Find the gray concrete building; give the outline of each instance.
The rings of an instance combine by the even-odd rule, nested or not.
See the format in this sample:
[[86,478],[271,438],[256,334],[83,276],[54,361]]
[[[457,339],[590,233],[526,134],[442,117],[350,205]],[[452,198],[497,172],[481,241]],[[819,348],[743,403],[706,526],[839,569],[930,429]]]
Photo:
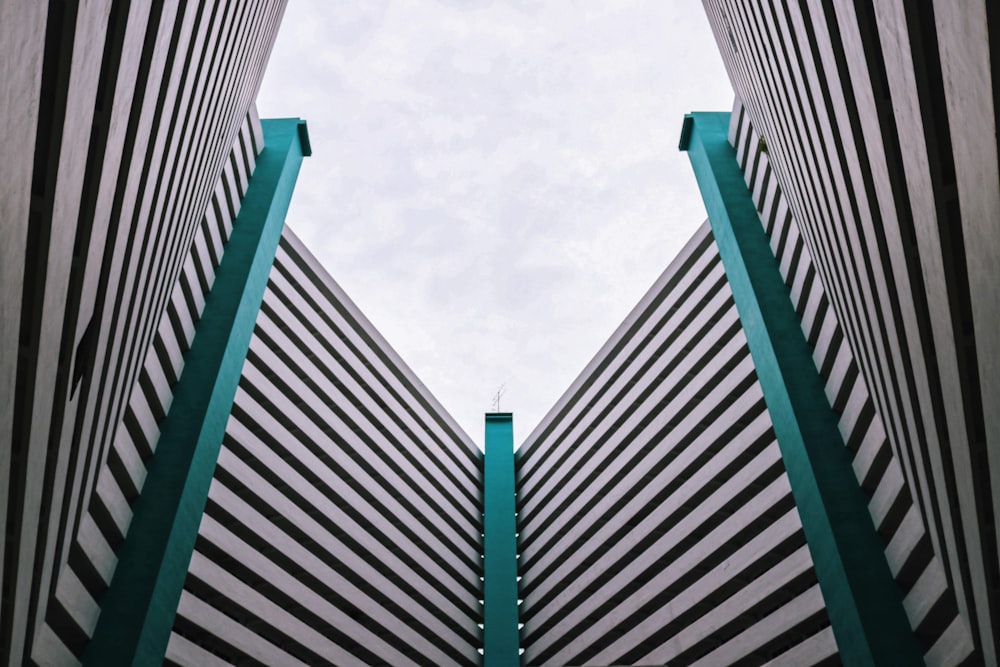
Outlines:
[[710,219],[517,453],[523,644],[527,664],[996,664],[998,583],[997,517],[1000,428],[996,422],[998,354],[990,341],[1000,310],[1000,180],[998,176],[996,47],[1000,39],[1000,14],[992,3],[761,3],[707,0],[704,4],[738,98],[731,116],[695,113],[685,120],[680,145],[691,157]]
[[11,63],[0,82],[0,458],[0,661],[9,664],[317,664],[466,665],[520,663],[530,665],[701,664],[997,664],[999,361],[989,336],[1000,322],[1000,184],[997,145],[999,11],[987,3],[704,2],[737,96],[732,113],[693,113],[679,127],[710,217],[517,452],[510,464],[510,414],[489,415],[485,457],[283,222],[301,162],[312,152],[304,120],[259,120],[253,101],[283,10],[283,2],[91,3],[0,3],[0,53]]
[[996,58],[1000,21],[995,3],[797,3],[793,5],[752,6],[748,3],[708,2],[706,8],[734,86],[755,128],[763,136],[770,162],[816,265],[820,277],[902,472],[900,483],[919,513],[928,542],[922,548],[939,561],[980,659],[991,665],[998,661],[997,607],[1000,583],[996,519],[1000,505],[999,356],[991,340],[1000,322],[1000,241],[1000,180],[998,176],[997,128],[1000,88]]
[[301,160],[312,152],[304,121],[259,121],[253,102],[285,3],[103,3],[3,4],[0,37],[4,59],[21,63],[3,82],[4,173],[2,382],[3,564],[0,653],[4,664],[409,664],[479,664],[481,642],[481,454],[283,223]]
[[[129,520],[107,488],[109,466],[117,466],[110,450],[128,428],[144,428],[127,415],[131,395],[144,391],[161,398],[166,379],[142,371],[197,234],[207,226],[231,224],[254,160],[248,142],[253,113],[251,107],[283,9],[282,3],[110,3],[6,2],[0,8],[0,51],[5,65],[0,85],[0,124],[4,149],[0,191],[0,292],[0,507],[3,598],[0,607],[0,650],[6,663],[59,663],[80,652],[98,612],[94,605],[114,567],[115,549]],[[213,200],[227,219],[205,218]],[[198,290],[188,295],[197,305],[203,294]]]

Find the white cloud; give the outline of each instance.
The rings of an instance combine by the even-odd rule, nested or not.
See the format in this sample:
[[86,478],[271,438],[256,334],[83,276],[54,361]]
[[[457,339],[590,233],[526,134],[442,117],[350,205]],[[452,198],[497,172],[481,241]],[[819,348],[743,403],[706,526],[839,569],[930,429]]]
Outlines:
[[502,407],[515,411],[515,437],[519,442],[554,403],[705,217],[687,158],[675,148],[683,114],[693,109],[729,109],[732,95],[701,7],[669,2],[470,2],[398,1],[342,3],[294,1],[289,5],[259,99],[262,116],[299,116],[308,119],[314,152],[303,168],[288,221],[434,394],[478,443],[482,440],[482,416],[499,384],[508,384]]

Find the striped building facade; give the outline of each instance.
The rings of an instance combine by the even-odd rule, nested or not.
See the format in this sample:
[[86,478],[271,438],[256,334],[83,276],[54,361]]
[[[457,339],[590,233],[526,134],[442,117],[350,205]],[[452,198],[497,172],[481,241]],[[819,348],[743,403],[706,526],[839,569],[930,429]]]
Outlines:
[[[995,519],[998,502],[997,354],[989,339],[1000,318],[1000,184],[997,143],[999,13],[991,3],[748,2],[707,0],[704,4],[738,97],[732,115],[691,114],[682,132],[710,217],[705,225],[517,453],[522,644],[527,664],[933,664],[996,664],[1000,582]],[[780,508],[791,509],[786,527],[766,501],[748,499],[772,479],[784,484]],[[776,467],[740,454],[755,443],[765,451],[777,444]],[[803,543],[808,549],[796,566],[766,568]]]
[[[808,351],[808,369],[829,426],[825,442],[841,450],[841,478],[860,494],[865,514],[859,528],[868,531],[885,572],[883,584],[896,609],[898,639],[887,644],[880,660],[875,650],[846,646],[852,635],[831,625],[830,598],[841,588],[817,579],[813,559],[831,549],[802,526],[818,519],[786,469],[799,463],[779,440],[788,430],[768,378],[765,360],[749,339],[762,328],[735,291],[739,271],[725,264],[715,235],[728,224],[707,221],[517,453],[521,615],[525,664],[787,664],[859,664],[868,654],[874,664],[966,664],[982,660],[921,516],[806,243],[772,170],[767,148],[738,99],[732,114],[693,114],[690,124],[725,123],[721,136],[740,182],[727,186],[745,198],[779,288],[775,289]],[[779,357],[792,347],[788,338],[770,334]],[[873,631],[888,632],[879,615]],[[860,549],[851,536],[845,548]]]
[[[158,403],[169,400],[146,360],[164,331],[160,326],[166,312],[191,307],[176,295],[191,253],[192,240],[208,227],[230,225],[253,163],[251,106],[283,11],[283,3],[124,3],[107,1],[84,3],[4,3],[0,9],[0,48],[6,64],[0,94],[4,155],[0,169],[0,271],[0,350],[0,502],[3,599],[0,605],[0,651],[9,664],[61,662],[78,653],[94,627],[95,603],[114,567],[114,553],[129,517],[112,486],[130,487],[121,467],[134,464],[122,442],[124,428],[139,448]],[[142,414],[136,394],[146,392],[151,414]],[[221,215],[207,214],[214,201]],[[202,299],[199,289],[187,296]]]
[[180,665],[241,664],[251,660],[271,664],[371,664],[474,665],[480,662],[481,632],[481,455],[299,241],[287,228],[282,234],[233,401],[167,649],[167,662]]
[[815,2],[789,3],[705,2],[706,9],[732,81],[755,130],[763,137],[770,163],[842,329],[901,472],[899,485],[910,498],[926,537],[925,549],[944,571],[944,585],[953,592],[959,613],[976,649],[973,659],[996,665],[999,639],[1000,557],[996,524],[1000,500],[1000,359],[991,340],[1000,325],[1000,185],[997,132],[1000,109],[1000,10],[993,2],[928,2]]
[[1000,13],[988,3],[705,0],[705,6],[738,97],[731,114],[692,114],[684,120],[680,147],[689,154],[710,217],[512,458],[510,414],[487,415],[485,457],[283,222],[300,163],[312,151],[304,121],[259,119],[253,104],[284,2],[0,3],[0,54],[21,64],[0,81],[4,160],[0,160],[0,497],[0,661],[9,664],[344,664],[441,665],[996,664],[1000,567],[995,519],[1000,508],[1000,361],[987,336],[1000,325],[1000,190],[996,136],[999,87],[993,67]]
[[704,225],[517,453],[522,642],[525,664],[721,664],[780,652],[814,657],[817,664],[836,661],[838,652],[772,424],[712,231]]
[[373,664],[476,665],[482,648],[482,454],[283,223],[300,162],[311,150],[302,120],[259,121],[253,102],[285,3],[108,3],[5,3],[0,11],[1,52],[24,63],[0,83],[5,149],[2,195],[3,299],[0,415],[4,517],[0,659],[3,664]]

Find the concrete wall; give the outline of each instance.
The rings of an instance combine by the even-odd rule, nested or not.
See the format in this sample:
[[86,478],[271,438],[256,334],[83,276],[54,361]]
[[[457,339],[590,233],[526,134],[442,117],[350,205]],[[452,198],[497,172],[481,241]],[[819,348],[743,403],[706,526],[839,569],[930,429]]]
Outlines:
[[815,366],[824,379],[827,398],[839,416],[838,427],[846,447],[851,451],[858,484],[869,494],[869,508],[874,525],[885,543],[885,554],[891,571],[904,595],[903,604],[911,625],[923,644],[928,665],[958,664],[974,651],[968,627],[958,613],[954,592],[950,589],[940,560],[931,549],[920,510],[913,502],[900,465],[891,448],[882,420],[874,405],[816,269],[808,242],[791,213],[771,166],[767,145],[753,127],[742,103],[737,98],[731,118],[730,141],[735,147],[745,178],[795,308],[800,317],[803,333],[813,348]]
[[478,665],[481,645],[482,455],[287,228],[278,251],[230,419],[166,658],[174,664],[202,665],[217,658],[236,663],[251,657],[272,664],[375,664]]
[[108,564],[107,535],[94,526],[98,506],[107,501],[108,477],[116,435],[137,385],[164,401],[162,378],[152,377],[144,365],[171,297],[255,94],[283,9],[283,2],[163,5],[103,2],[56,3],[31,10],[4,5],[1,47],[17,76],[3,78],[4,132],[12,131],[10,160],[5,160],[3,246],[13,261],[3,261],[3,293],[0,440],[4,486],[2,554],[4,593],[0,615],[0,650],[14,665],[30,658],[44,664],[73,662],[85,643]]
[[714,240],[706,223],[518,452],[522,644],[526,664],[725,664],[747,657],[765,661],[780,655],[801,665],[835,660],[838,654],[768,412]]
[[1000,577],[996,521],[1000,497],[1000,438],[995,415],[998,356],[991,341],[998,311],[995,272],[1000,251],[996,124],[997,69],[989,59],[990,43],[1000,39],[1000,20],[987,2],[855,3],[814,1],[790,4],[709,0],[705,6],[732,81],[755,127],[765,139],[772,168],[812,254],[816,269],[870,395],[936,558],[940,561],[980,657],[988,663],[997,662],[997,581]]

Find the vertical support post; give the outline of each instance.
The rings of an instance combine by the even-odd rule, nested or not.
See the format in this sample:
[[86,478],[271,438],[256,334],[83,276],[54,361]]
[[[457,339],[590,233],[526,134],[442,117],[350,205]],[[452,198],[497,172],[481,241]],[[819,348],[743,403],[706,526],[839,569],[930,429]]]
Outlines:
[[520,664],[517,563],[515,483],[512,420],[512,413],[487,413],[485,420],[484,544],[484,667],[512,667]]
[[860,665],[923,664],[922,651],[903,608],[901,591],[893,578],[867,506],[868,500],[857,480],[812,355],[749,192],[728,137],[729,113],[694,113],[685,117],[679,149],[688,151],[764,395],[840,653],[845,664]]
[[84,665],[151,665],[163,662],[231,408],[303,155],[310,154],[305,123],[298,119],[262,120],[265,146],[261,152],[196,330],[168,415],[163,422],[155,454],[150,459],[144,486],[135,504],[129,532],[118,553],[118,563],[109,589],[102,598],[100,619],[83,657]]

